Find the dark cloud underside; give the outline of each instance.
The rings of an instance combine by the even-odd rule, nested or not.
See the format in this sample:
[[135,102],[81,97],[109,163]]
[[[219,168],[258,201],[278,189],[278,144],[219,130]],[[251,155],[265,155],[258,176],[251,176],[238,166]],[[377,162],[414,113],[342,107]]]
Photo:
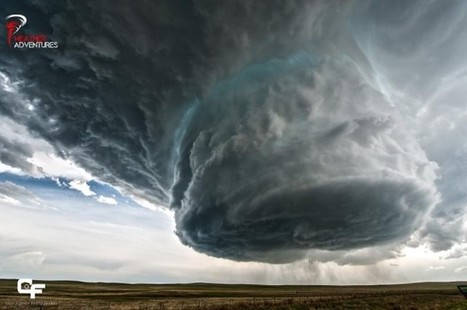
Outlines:
[[[403,241],[422,226],[432,208],[439,202],[436,185],[437,165],[421,141],[418,129],[408,121],[403,102],[395,100],[386,89],[378,87],[379,72],[364,30],[366,23],[374,23],[373,15],[384,14],[367,1],[147,1],[134,2],[120,1],[16,1],[3,6],[0,14],[22,13],[28,17],[27,32],[45,32],[61,44],[58,50],[12,50],[0,44],[0,71],[13,81],[19,81],[20,94],[5,93],[0,98],[0,113],[16,120],[46,139],[64,156],[70,157],[99,178],[175,211],[178,235],[183,243],[207,254],[232,259],[280,263],[301,259],[308,250],[348,250]],[[379,23],[395,27],[396,13],[390,12]],[[391,55],[405,53],[410,46],[395,46]],[[413,13],[417,8],[407,2],[396,2],[400,6]],[[19,102],[31,102],[35,108],[32,113]],[[32,151],[16,145],[21,156]],[[0,161],[11,164],[11,158],[2,159],[0,151]],[[383,35],[388,28],[374,28]],[[9,141],[0,140],[10,150]],[[386,66],[389,57],[380,61]],[[376,46],[382,42],[370,41]]]

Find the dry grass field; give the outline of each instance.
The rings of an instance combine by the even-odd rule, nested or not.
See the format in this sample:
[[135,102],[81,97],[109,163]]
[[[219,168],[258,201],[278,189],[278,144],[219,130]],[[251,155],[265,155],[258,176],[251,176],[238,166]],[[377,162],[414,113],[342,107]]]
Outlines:
[[145,284],[89,283],[69,281],[34,281],[38,283],[47,283],[47,289],[33,301],[26,295],[19,295],[16,291],[16,280],[0,280],[0,309],[154,309],[158,310],[179,309],[193,310],[198,309],[338,309],[467,309],[467,301],[455,287],[461,283],[420,283],[397,285],[355,286],[273,286],[251,285],[228,285],[199,283],[195,284],[171,284],[163,285]]

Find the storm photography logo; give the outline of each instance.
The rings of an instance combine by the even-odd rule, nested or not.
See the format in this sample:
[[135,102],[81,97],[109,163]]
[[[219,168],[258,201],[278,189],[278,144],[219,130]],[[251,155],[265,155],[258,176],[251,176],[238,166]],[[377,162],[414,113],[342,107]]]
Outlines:
[[19,279],[17,282],[17,292],[20,294],[28,294],[30,295],[30,299],[34,299],[36,298],[36,294],[42,294],[44,289],[46,288],[46,284],[39,284],[37,283],[33,284],[33,280],[31,279]]
[[18,32],[28,23],[26,16],[19,14],[11,14],[4,19],[6,20],[5,25],[7,33],[7,43],[10,48],[58,48],[58,42],[54,41],[49,41],[47,35],[42,33],[38,34],[23,34]]

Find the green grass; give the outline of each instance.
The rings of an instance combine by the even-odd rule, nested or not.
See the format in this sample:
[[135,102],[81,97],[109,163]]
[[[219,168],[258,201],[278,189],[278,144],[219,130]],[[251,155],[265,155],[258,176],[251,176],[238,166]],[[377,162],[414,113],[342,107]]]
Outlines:
[[0,280],[0,309],[165,309],[226,309],[330,309],[467,309],[467,300],[457,291],[457,285],[466,283],[448,282],[418,283],[394,285],[354,286],[294,286],[234,285],[201,283],[185,284],[132,284],[110,283],[88,283],[72,281],[48,281],[34,280],[38,283],[46,283],[47,287],[42,295],[38,295],[34,301],[25,295],[19,295],[16,291],[16,280]]

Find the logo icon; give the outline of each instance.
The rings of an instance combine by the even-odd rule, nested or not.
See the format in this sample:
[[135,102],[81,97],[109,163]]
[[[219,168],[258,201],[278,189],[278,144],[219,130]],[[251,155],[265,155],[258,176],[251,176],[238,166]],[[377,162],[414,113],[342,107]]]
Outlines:
[[18,14],[12,14],[5,17],[6,22],[5,23],[7,38],[7,43],[10,48],[58,48],[58,42],[48,40],[48,36],[42,33],[38,34],[23,34],[23,32],[19,33],[20,29],[24,27],[28,21],[25,15]]
[[13,14],[6,17],[7,40],[7,42],[10,48],[12,45],[12,40],[14,35],[27,23],[27,19],[24,15],[18,14]]
[[33,284],[33,280],[31,279],[19,279],[17,283],[17,290],[19,294],[28,294],[30,295],[30,299],[35,299],[36,295],[36,294],[40,294],[42,293],[42,289],[46,289],[46,284]]

